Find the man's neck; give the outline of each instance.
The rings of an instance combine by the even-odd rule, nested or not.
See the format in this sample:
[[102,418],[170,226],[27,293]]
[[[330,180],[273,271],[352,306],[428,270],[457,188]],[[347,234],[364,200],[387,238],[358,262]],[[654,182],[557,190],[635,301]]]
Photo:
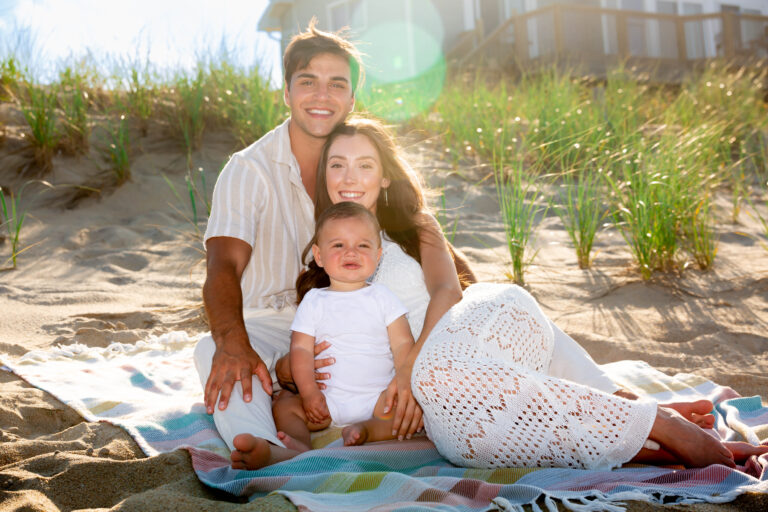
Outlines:
[[291,122],[289,125],[289,135],[291,150],[299,165],[302,182],[309,196],[314,200],[317,169],[325,139],[311,136],[305,133]]

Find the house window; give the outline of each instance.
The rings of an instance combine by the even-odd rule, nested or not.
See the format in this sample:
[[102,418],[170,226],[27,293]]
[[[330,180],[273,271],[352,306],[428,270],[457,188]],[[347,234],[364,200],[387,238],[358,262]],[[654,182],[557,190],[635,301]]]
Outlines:
[[364,30],[367,24],[367,14],[364,0],[340,0],[328,4],[327,10],[329,29],[332,31],[337,31],[343,28],[348,27],[357,32]]

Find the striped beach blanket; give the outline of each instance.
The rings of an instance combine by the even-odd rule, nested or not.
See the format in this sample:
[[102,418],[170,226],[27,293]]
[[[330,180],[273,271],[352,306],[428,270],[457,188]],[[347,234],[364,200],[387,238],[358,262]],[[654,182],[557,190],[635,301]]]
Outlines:
[[[610,471],[563,469],[516,469],[484,470],[459,468],[444,460],[425,436],[402,442],[393,441],[345,448],[333,430],[312,440],[319,448],[285,462],[256,471],[231,470],[228,449],[216,432],[212,418],[205,413],[200,385],[191,356],[196,340],[179,331],[132,344],[115,343],[106,348],[69,345],[46,351],[33,351],[16,360],[4,360],[2,369],[13,372],[71,406],[89,421],[106,421],[125,428],[148,456],[184,447],[189,450],[198,478],[209,486],[256,500],[274,492],[285,495],[296,507],[317,511],[362,510],[448,510],[452,511],[521,510],[524,504],[534,504],[534,510],[556,510],[556,501],[573,510],[623,510],[622,503],[627,500],[667,503],[727,502],[746,492],[768,492],[768,457],[753,458],[737,470],[714,465],[700,470],[631,465]],[[603,366],[618,384],[639,394],[647,394],[661,402],[705,397],[716,403],[716,433],[725,440],[745,440],[756,445],[768,438],[768,411],[758,397],[741,397],[731,389],[691,374],[666,375],[639,361],[623,361]]]

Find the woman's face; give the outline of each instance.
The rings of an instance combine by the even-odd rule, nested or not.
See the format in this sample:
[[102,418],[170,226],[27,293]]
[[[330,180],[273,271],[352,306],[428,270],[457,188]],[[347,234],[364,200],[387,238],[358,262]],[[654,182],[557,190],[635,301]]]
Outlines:
[[329,149],[326,167],[326,177],[327,189],[331,202],[335,204],[344,201],[350,201],[358,203],[364,206],[374,213],[376,212],[376,205],[381,189],[389,186],[389,180],[383,177],[383,171],[379,155],[375,147],[365,135],[357,134],[350,136],[338,136],[332,143]]

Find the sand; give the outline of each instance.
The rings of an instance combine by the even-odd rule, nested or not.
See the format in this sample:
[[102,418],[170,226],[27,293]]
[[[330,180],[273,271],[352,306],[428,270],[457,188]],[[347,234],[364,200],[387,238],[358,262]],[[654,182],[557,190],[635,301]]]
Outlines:
[[[119,187],[109,187],[108,165],[98,148],[104,137],[94,132],[91,153],[78,158],[60,155],[54,159],[54,172],[44,178],[58,187],[52,191],[32,184],[23,191],[29,213],[22,232],[22,252],[16,270],[0,273],[0,356],[10,360],[30,350],[77,342],[102,347],[113,341],[131,342],[173,330],[206,331],[200,292],[204,276],[202,244],[189,218],[189,205],[175,198],[163,174],[185,195],[186,160],[180,147],[156,124],[145,139],[134,133],[132,179]],[[594,268],[581,271],[560,220],[551,214],[541,221],[534,244],[539,253],[527,273],[528,287],[556,323],[580,342],[599,363],[642,358],[666,373],[695,372],[746,395],[768,396],[768,251],[757,220],[742,212],[736,225],[728,221],[726,196],[719,199],[724,215],[718,228],[719,248],[715,268],[705,273],[691,267],[679,275],[660,275],[647,282],[641,281],[621,235],[613,228],[598,233]],[[88,423],[64,404],[7,372],[0,372],[0,511],[21,510],[293,510],[284,498],[275,496],[248,504],[205,487],[196,480],[187,452],[181,450],[147,459],[126,433],[110,424]],[[439,159],[435,144],[408,143],[409,160],[433,187],[444,187],[449,206],[448,223],[458,220],[454,244],[467,255],[481,280],[504,282],[509,271],[502,224],[487,168],[468,161],[455,166]],[[26,179],[16,172],[30,155],[24,148],[18,111],[0,104],[0,121],[7,126],[0,147],[0,186],[18,189]],[[224,133],[207,134],[202,149],[193,154],[193,168],[203,168],[211,187],[217,172],[238,145]],[[763,495],[750,495],[726,505],[699,505],[695,510],[766,510],[768,501]],[[89,195],[66,184],[100,185],[102,193]],[[630,503],[630,510],[657,508],[643,503]],[[0,244],[2,261],[10,251],[8,240]]]

